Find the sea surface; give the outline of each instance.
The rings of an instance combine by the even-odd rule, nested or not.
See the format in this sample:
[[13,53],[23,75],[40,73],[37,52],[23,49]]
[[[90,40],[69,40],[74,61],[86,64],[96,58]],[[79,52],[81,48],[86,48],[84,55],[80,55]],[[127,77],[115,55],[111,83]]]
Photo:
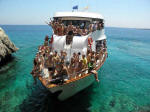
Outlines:
[[46,88],[42,86],[40,82],[35,86],[32,76],[30,75],[33,65],[33,59],[37,51],[37,47],[43,43],[45,35],[51,35],[52,33],[51,28],[47,26],[43,25],[17,25],[19,26],[11,25],[0,25],[19,49],[17,53],[13,54],[14,59],[9,63],[0,69],[0,112],[146,112],[150,111],[150,30],[135,29],[123,28],[112,28],[106,27],[105,31],[108,38],[107,42],[108,50],[108,57],[106,61],[102,67],[99,71],[99,75],[100,83],[94,82],[91,86],[69,99],[63,102],[58,101],[54,99]]

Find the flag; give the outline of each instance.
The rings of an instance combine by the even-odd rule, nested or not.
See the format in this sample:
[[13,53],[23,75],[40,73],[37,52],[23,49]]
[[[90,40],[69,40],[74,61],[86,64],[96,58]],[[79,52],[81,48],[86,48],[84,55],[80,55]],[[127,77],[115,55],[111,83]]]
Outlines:
[[73,5],[73,10],[76,9],[78,9],[78,5],[74,6]]
[[87,5],[84,9],[84,10],[88,10],[89,8]]

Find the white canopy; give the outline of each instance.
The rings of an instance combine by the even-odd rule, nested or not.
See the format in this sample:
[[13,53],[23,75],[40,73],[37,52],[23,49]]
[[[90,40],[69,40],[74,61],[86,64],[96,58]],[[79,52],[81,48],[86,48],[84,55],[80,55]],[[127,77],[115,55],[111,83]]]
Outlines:
[[74,36],[73,38],[73,42],[71,46],[70,45],[69,51],[67,51],[68,49],[65,47],[69,47],[67,46],[66,45],[66,36],[58,36],[54,35],[53,38],[54,36],[53,47],[55,51],[56,49],[59,53],[62,49],[64,51],[65,50],[67,52],[71,52],[67,54],[69,54],[72,55],[75,51],[76,53],[80,52],[82,54],[86,54],[88,41],[87,42],[88,36],[89,35],[85,36],[80,37],[82,36]]
[[97,13],[85,12],[80,12],[76,11],[78,12],[56,12],[54,15],[54,17],[76,17],[89,18],[100,19],[104,19],[103,16]]

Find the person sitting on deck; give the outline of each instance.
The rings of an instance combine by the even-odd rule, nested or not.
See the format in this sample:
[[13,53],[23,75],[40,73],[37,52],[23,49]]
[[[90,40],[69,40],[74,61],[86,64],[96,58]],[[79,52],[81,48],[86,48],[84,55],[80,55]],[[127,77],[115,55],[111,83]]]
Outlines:
[[72,59],[73,58],[75,61],[76,57],[76,53],[74,51]]
[[38,62],[37,58],[35,58],[34,61],[34,68],[32,72],[31,73],[35,82],[34,81],[35,85],[37,82],[36,78],[40,76],[42,69],[43,68],[41,62]]
[[60,53],[60,59],[63,60],[65,59],[63,50],[61,50]]
[[61,74],[61,72],[63,67],[62,63],[63,65],[63,60],[58,59],[57,62],[55,72],[56,72],[56,76],[60,76]]
[[88,64],[91,60],[91,57],[92,55],[90,51],[89,54],[87,56],[87,62]]
[[98,78],[98,74],[96,70],[95,69],[95,64],[93,59],[88,63],[88,67],[89,73],[93,73],[95,76],[96,81],[99,82]]
[[64,61],[61,62],[62,66],[61,75],[62,75],[64,79],[64,76],[68,76],[67,77],[69,76],[69,72],[67,66],[66,68],[65,64]]
[[96,64],[98,64],[99,66],[100,62],[100,53],[96,53],[95,56]]
[[69,77],[72,78],[75,76],[75,71],[76,73],[75,68],[75,58],[72,57],[71,60],[69,67],[68,66]]
[[39,53],[38,58],[38,62],[41,62],[41,64],[44,68],[45,58],[44,60],[45,54],[44,52],[43,54],[43,51]]
[[53,58],[54,68],[56,68],[56,65],[59,60],[60,59],[58,54],[56,50],[53,56]]
[[67,67],[65,66],[64,61],[61,61],[57,66],[55,71],[56,75],[54,76],[53,77],[54,80],[52,80],[52,83],[63,84],[64,83],[64,79],[68,79],[68,73],[69,75]]
[[51,78],[54,73],[54,69],[55,71],[54,66],[54,61],[52,52],[51,52],[48,58],[48,67],[49,75]]
[[79,55],[77,53],[74,58],[75,62],[75,69],[74,67],[75,71],[75,75],[74,73],[75,77],[77,75],[76,72],[78,72],[79,66]]
[[83,64],[83,60],[79,60],[78,71],[77,71],[79,75],[79,76],[83,74],[82,72],[84,65]]
[[47,68],[48,68],[49,58],[48,60],[49,56],[49,53],[45,53],[44,59],[45,63],[44,61],[44,67]]

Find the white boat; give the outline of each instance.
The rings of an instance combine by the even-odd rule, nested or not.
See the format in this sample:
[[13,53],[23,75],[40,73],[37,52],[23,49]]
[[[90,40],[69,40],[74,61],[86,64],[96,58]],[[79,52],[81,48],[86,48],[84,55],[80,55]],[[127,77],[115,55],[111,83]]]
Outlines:
[[[71,45],[66,45],[66,35],[62,36],[60,36],[53,34],[53,43],[52,45],[53,49],[58,51],[59,53],[61,50],[65,50],[67,53],[67,59],[70,60],[70,58],[73,54],[74,52],[78,53],[79,51],[81,54],[85,54],[87,53],[88,45],[88,38],[92,38],[93,42],[91,47],[93,52],[94,51],[100,50],[98,48],[100,47],[99,44],[104,42],[106,40],[106,36],[104,32],[104,28],[103,28],[99,30],[96,30],[83,36],[75,36],[74,35],[73,40]],[[46,88],[52,93],[59,93],[58,95],[58,99],[60,100],[64,100],[74,95],[80,91],[86,88],[92,84],[95,80],[95,79],[94,75],[85,71],[83,76],[79,75],[73,78],[65,80],[65,82],[64,83],[60,85],[54,84],[47,84],[47,82],[45,78],[41,77],[39,77],[39,79]],[[57,19],[61,19],[65,25],[68,21],[72,21],[74,24],[80,22],[80,24],[84,23],[85,26],[96,21],[101,21],[99,22],[104,23],[104,19],[102,15],[96,13],[84,12],[80,12],[76,11],[78,12],[59,12],[55,13],[54,17],[52,18]],[[96,70],[99,70],[104,63],[107,56],[107,49],[106,52],[104,52],[102,57],[97,65]],[[45,76],[46,72],[44,73],[43,71],[43,76]]]

